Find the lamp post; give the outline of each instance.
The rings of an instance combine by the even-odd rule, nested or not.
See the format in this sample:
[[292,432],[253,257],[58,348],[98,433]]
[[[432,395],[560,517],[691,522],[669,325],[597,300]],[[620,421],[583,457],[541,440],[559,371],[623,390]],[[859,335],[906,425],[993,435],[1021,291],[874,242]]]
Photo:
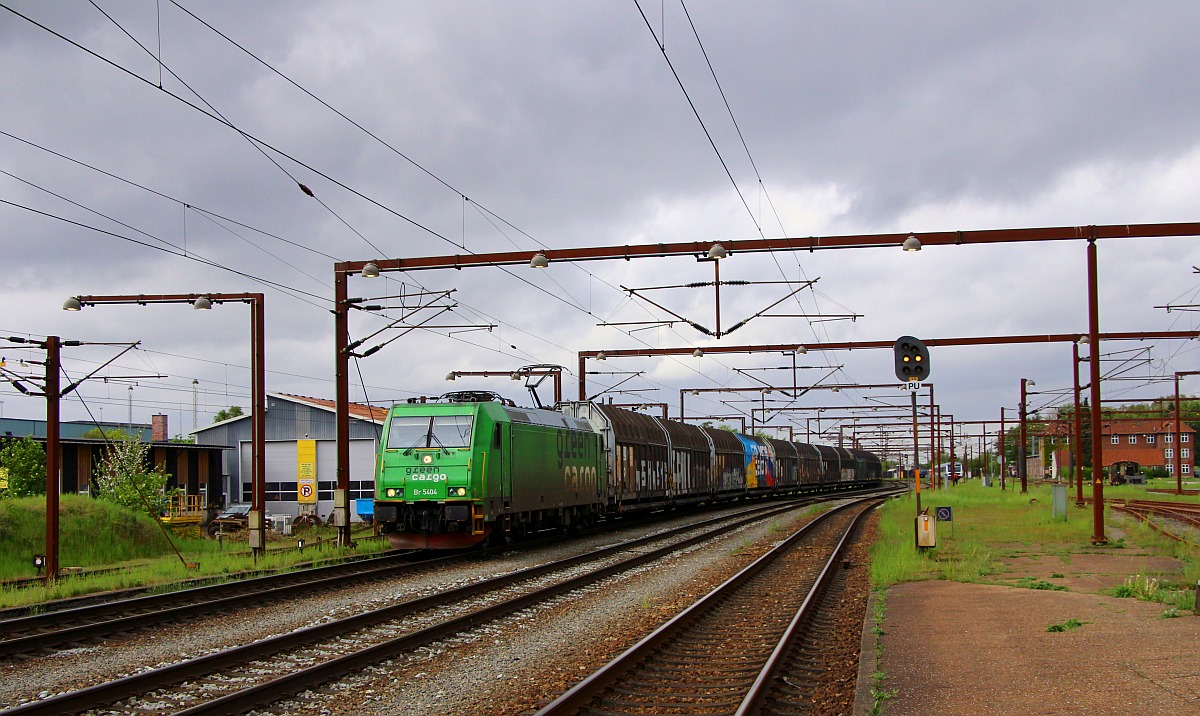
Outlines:
[[213,304],[240,302],[249,304],[251,308],[251,435],[252,497],[249,518],[249,544],[256,558],[265,550],[265,426],[266,404],[265,393],[264,338],[265,298],[263,293],[194,293],[190,294],[128,295],[83,295],[70,298],[62,305],[65,311],[80,311],[83,307],[104,304],[190,303],[196,310],[210,310]]
[[1174,439],[1176,454],[1177,494],[1183,494],[1182,481],[1183,454],[1182,437],[1181,402],[1179,385],[1180,377],[1200,374],[1200,371],[1180,371],[1174,373]]
[[[335,264],[334,307],[335,325],[335,402],[336,478],[334,509],[334,524],[337,529],[337,545],[345,547],[350,546],[349,494],[349,464],[350,454],[349,431],[349,359],[350,355],[348,311],[350,307],[348,292],[348,276],[355,269],[349,268],[343,263]],[[379,269],[373,262],[359,268],[362,276],[370,278],[378,277]]]
[[53,583],[57,577],[59,566],[59,505],[61,460],[60,451],[60,414],[59,409],[60,387],[60,350],[61,342],[59,336],[47,336],[45,343],[46,354],[45,393],[47,398],[46,475],[47,512],[46,529],[46,584]]
[[1079,376],[1079,346],[1086,343],[1086,337],[1082,337],[1077,341],[1073,343],[1073,362],[1074,436],[1072,449],[1076,487],[1076,505],[1081,507],[1085,504],[1082,485],[1083,453],[1081,403]]
[[1090,541],[1096,545],[1103,545],[1108,543],[1104,531],[1103,476],[1103,442],[1100,438],[1102,431],[1101,407],[1102,403],[1101,387],[1099,312],[1098,283],[1098,266],[1095,227],[1089,227],[1086,252],[1087,264],[1089,328],[1088,332],[1091,411],[1093,508],[1093,535]]
[[1001,405],[1000,414],[1000,430],[998,438],[998,462],[1000,470],[1000,484],[1002,492],[1006,490],[1007,466],[1006,461],[1005,438],[1005,412],[1006,408]]
[[930,449],[930,467],[931,493],[936,491],[937,487],[937,470],[939,465],[934,464],[938,462],[938,457],[937,453],[939,448],[938,437],[938,432],[940,421],[940,417],[938,413],[938,406],[935,405],[934,398],[934,386],[930,382],[929,387]]
[[1021,486],[1021,493],[1027,493],[1027,385],[1037,385],[1034,381],[1022,378],[1020,382],[1019,427],[1019,443],[1017,452],[1018,470]]
[[957,474],[955,471],[956,456],[955,447],[955,434],[954,425],[955,423],[953,414],[948,415],[949,421],[949,470],[948,479],[951,485],[955,484],[955,477]]

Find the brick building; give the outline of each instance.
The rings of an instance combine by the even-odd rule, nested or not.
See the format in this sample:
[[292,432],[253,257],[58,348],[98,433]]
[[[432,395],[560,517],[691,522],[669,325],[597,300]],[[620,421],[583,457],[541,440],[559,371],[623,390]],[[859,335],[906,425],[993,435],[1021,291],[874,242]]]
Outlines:
[[1180,427],[1179,444],[1175,443],[1175,420],[1153,419],[1104,421],[1102,425],[1103,445],[1103,456],[1106,466],[1121,461],[1133,461],[1144,467],[1165,469],[1168,474],[1174,475],[1178,463],[1184,476],[1192,475],[1195,462],[1193,450],[1195,430],[1182,422]]
[[[1104,420],[1102,424],[1102,454],[1105,468],[1119,462],[1130,461],[1138,463],[1142,468],[1155,468],[1165,470],[1167,474],[1174,475],[1178,464],[1184,476],[1190,476],[1194,473],[1195,460],[1194,447],[1196,431],[1185,423],[1180,424],[1179,444],[1175,440],[1175,422],[1173,418],[1156,418],[1152,419]],[[1055,469],[1069,465],[1070,461],[1067,449],[1054,452],[1053,458]],[[1070,427],[1061,424],[1047,425],[1047,433],[1070,436]]]

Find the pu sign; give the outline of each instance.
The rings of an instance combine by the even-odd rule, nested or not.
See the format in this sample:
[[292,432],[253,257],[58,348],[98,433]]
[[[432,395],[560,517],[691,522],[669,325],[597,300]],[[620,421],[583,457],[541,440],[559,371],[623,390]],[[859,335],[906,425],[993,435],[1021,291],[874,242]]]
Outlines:
[[297,498],[299,504],[316,504],[317,500],[316,467],[316,440],[297,440]]

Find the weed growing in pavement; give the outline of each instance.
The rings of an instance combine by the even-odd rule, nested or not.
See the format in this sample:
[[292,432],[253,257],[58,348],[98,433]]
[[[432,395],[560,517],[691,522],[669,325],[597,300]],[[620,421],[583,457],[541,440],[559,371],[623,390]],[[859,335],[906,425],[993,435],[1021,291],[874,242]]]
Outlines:
[[875,596],[872,619],[873,619],[872,632],[876,637],[875,648],[875,669],[872,675],[872,684],[870,690],[873,704],[866,712],[871,716],[878,716],[882,713],[885,702],[898,694],[898,689],[884,689],[886,674],[881,668],[884,647],[882,637],[885,633],[883,626],[886,614],[887,602],[887,589],[879,589],[874,592]]
[[1125,598],[1131,597],[1146,601],[1157,601],[1160,587],[1158,579],[1146,575],[1138,574],[1127,578],[1123,584],[1114,589],[1114,596]]
[[1050,575],[1050,578],[1065,578],[1065,574],[1055,572]]
[[1166,610],[1160,615],[1160,619],[1178,618],[1182,616],[1181,612],[1175,607],[1171,607]]
[[1195,592],[1191,589],[1179,589],[1171,582],[1141,574],[1137,574],[1127,578],[1123,584],[1103,592],[1119,598],[1135,598],[1139,600],[1169,605],[1170,610],[1193,610],[1195,606]]
[[900,690],[896,689],[880,689],[872,687],[870,691],[874,703],[867,711],[868,716],[878,716],[883,712],[883,708],[886,701],[896,696]]
[[1031,577],[1025,577],[1018,581],[1017,586],[1030,589],[1041,590],[1064,591],[1070,591],[1066,586],[1054,584],[1044,580],[1038,580]]
[[1081,627],[1085,623],[1073,618],[1071,618],[1060,624],[1049,624],[1046,629],[1047,632],[1058,633]]
[[[886,614],[887,600],[887,591],[884,589],[875,591],[876,597],[874,604],[872,633],[878,638],[885,634],[883,626]],[[882,643],[877,640],[876,646],[877,656],[882,656]]]

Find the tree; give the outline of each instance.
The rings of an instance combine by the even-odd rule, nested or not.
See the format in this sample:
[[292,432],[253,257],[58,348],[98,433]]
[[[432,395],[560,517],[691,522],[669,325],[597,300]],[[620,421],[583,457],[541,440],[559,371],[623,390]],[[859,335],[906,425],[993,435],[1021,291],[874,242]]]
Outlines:
[[95,482],[97,496],[134,510],[147,511],[153,517],[167,509],[171,496],[179,492],[177,488],[166,488],[170,475],[157,466],[148,469],[149,446],[137,436],[130,437],[126,436],[109,444],[102,456]]
[[241,416],[244,414],[241,407],[236,405],[229,408],[218,411],[214,417],[214,423],[222,422],[222,421]]
[[97,439],[102,439],[113,440],[124,439],[128,437],[128,433],[120,428],[112,428],[104,429],[99,427],[95,427],[81,434],[80,438]]
[[8,497],[21,497],[45,494],[46,478],[46,456],[44,446],[39,442],[27,437],[16,440],[9,440],[0,450],[0,470],[7,472],[7,487],[0,491],[0,495]]

